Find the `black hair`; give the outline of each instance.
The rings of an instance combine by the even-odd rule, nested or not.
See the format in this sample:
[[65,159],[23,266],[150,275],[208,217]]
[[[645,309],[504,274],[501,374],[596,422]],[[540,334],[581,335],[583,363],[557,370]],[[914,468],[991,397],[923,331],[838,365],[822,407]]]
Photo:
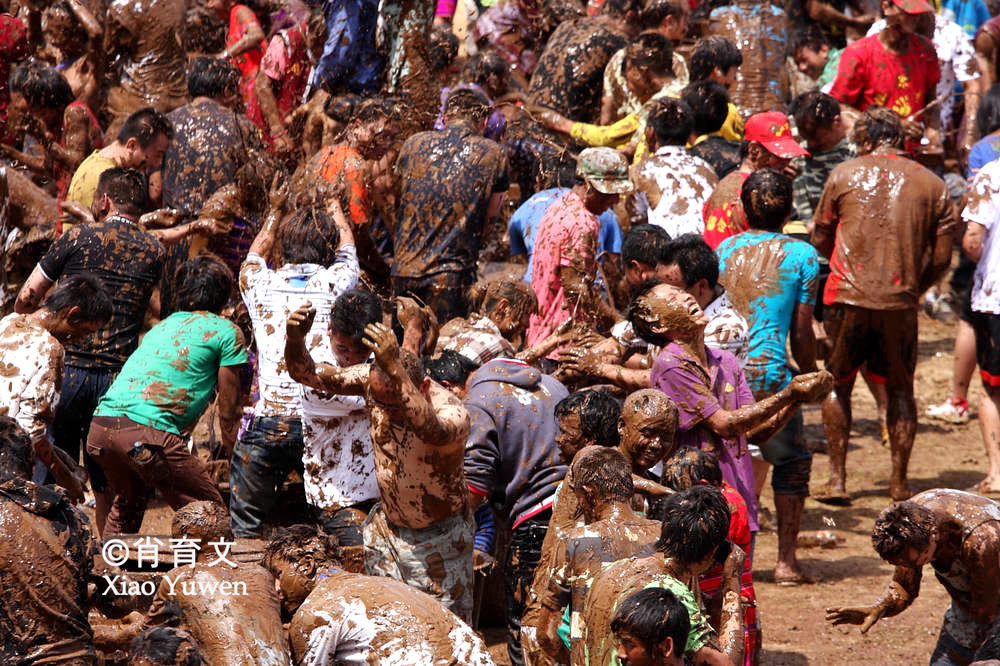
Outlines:
[[176,274],[177,291],[175,298],[175,311],[205,311],[216,314],[220,313],[228,302],[233,289],[233,275],[229,268],[217,258],[211,255],[199,255],[181,265]]
[[305,555],[312,555],[318,567],[340,564],[341,554],[338,540],[335,536],[326,534],[315,524],[297,524],[276,531],[264,548],[261,560],[261,564],[273,572],[271,564],[275,555],[292,563]]
[[135,112],[128,116],[117,135],[117,141],[124,145],[129,139],[136,139],[140,147],[144,149],[149,147],[161,134],[168,139],[172,139],[174,134],[173,126],[164,114],[151,107],[146,107]]
[[286,264],[314,264],[322,266],[329,266],[333,264],[340,241],[339,232],[332,219],[323,208],[312,206],[297,209],[279,225],[278,235],[280,242],[282,260]]
[[427,357],[423,359],[424,370],[427,376],[439,383],[447,383],[456,386],[464,386],[470,374],[480,367],[475,362],[454,350],[444,349],[436,358]]
[[343,293],[335,300],[330,313],[330,329],[332,333],[347,336],[356,344],[362,344],[365,328],[370,324],[382,321],[382,299],[375,293],[363,288],[353,288]]
[[97,276],[89,273],[82,273],[76,275],[64,277],[59,280],[55,288],[46,298],[43,306],[51,312],[58,312],[64,309],[76,306],[80,308],[79,312],[76,318],[76,322],[103,323],[110,319],[113,309],[112,301],[103,284]]
[[451,66],[458,54],[459,48],[459,41],[456,35],[449,29],[436,28],[432,29],[427,49],[428,64],[432,72],[439,72]]
[[389,119],[393,116],[394,108],[391,101],[382,97],[374,97],[363,100],[357,107],[352,119],[361,123],[367,123],[375,121],[382,118]]
[[623,65],[628,65],[640,69],[658,76],[673,75],[673,48],[669,39],[656,32],[644,32],[626,47]]
[[792,209],[792,180],[776,169],[766,168],[753,172],[744,183],[741,193],[741,199],[749,228],[775,232],[780,232]]
[[821,50],[823,46],[830,46],[829,41],[821,28],[815,24],[811,24],[806,27],[798,31],[791,43],[791,47],[788,52],[794,57],[802,48],[808,48],[817,53]]
[[840,115],[841,111],[839,102],[831,96],[822,92],[814,90],[801,94],[792,101],[790,108],[790,112],[794,117],[799,133],[808,138],[818,129],[827,129],[831,127],[836,117]]
[[683,655],[690,629],[690,618],[687,610],[671,591],[666,589],[651,587],[634,592],[621,601],[615,611],[610,624],[611,631],[618,637],[625,635],[635,638],[642,643],[647,654],[654,659],[661,659],[670,655],[660,655],[660,644],[668,638],[672,638],[673,648],[673,656],[679,657]]
[[[200,651],[196,640],[187,632],[176,628],[164,626],[157,626],[145,630],[133,639],[129,647],[130,664],[141,661],[158,666],[200,666],[207,663]],[[182,661],[178,661],[182,648],[187,648],[187,657]]]
[[346,93],[339,95],[331,96],[324,105],[324,113],[331,118],[343,124],[349,123],[354,117],[357,111],[364,100],[361,96],[353,93]]
[[688,105],[692,113],[692,125],[694,132],[700,136],[714,133],[720,130],[726,121],[729,110],[729,96],[724,86],[717,82],[706,79],[692,83],[685,87],[681,94],[681,100]]
[[448,94],[444,108],[444,116],[446,120],[457,118],[465,118],[475,123],[479,123],[489,117],[493,110],[492,104],[484,94],[471,88],[456,87]]
[[572,412],[579,415],[581,434],[601,446],[619,446],[620,438],[617,426],[621,413],[621,403],[608,392],[602,389],[584,389],[572,393],[555,405],[554,414],[557,419],[561,419]]
[[670,16],[679,17],[690,14],[690,7],[686,0],[649,0],[642,11],[641,20],[643,27],[647,29],[653,29],[658,27]]
[[701,279],[705,279],[709,287],[714,289],[718,282],[719,270],[719,262],[718,257],[700,234],[690,233],[675,237],[667,244],[660,258],[659,263],[666,265],[676,264],[686,287],[691,287]]
[[149,208],[148,182],[144,174],[137,170],[129,167],[111,167],[100,174],[94,195],[95,200],[99,200],[106,194],[117,210],[126,215],[137,217],[145,213]]
[[709,486],[699,485],[667,497],[661,503],[663,519],[661,535],[656,544],[656,549],[677,560],[683,565],[690,565],[700,561],[711,554],[727,538],[731,516],[728,503],[719,489]]
[[984,137],[1000,129],[1000,83],[995,83],[986,92],[983,96],[979,107],[976,114],[976,124],[980,137]]
[[631,228],[623,240],[621,251],[622,262],[626,267],[634,260],[651,267],[655,267],[665,247],[671,240],[667,232],[661,227],[651,224],[641,224]]
[[474,83],[488,90],[492,79],[498,83],[503,82],[506,86],[506,81],[509,74],[509,66],[502,56],[494,51],[479,52],[470,58],[463,69],[462,80]]
[[70,85],[62,73],[50,67],[38,66],[27,68],[27,73],[21,85],[21,91],[27,102],[32,106],[38,108],[52,108],[62,110],[71,104],[76,98]]
[[651,325],[653,319],[650,313],[646,310],[644,297],[655,287],[664,282],[658,277],[650,277],[642,282],[636,289],[632,300],[626,310],[626,319],[631,323],[636,334],[643,340],[651,344],[662,347],[671,342],[668,338],[659,333],[652,330]]
[[24,88],[26,80],[30,77],[34,75],[33,71],[42,67],[41,64],[35,61],[31,61],[21,64],[14,68],[9,75],[8,81],[9,85],[9,92],[12,93],[24,94]]
[[187,81],[190,98],[205,97],[216,99],[225,97],[234,94],[238,90],[241,81],[240,72],[227,60],[219,58],[204,56],[194,57],[189,63]]
[[937,521],[934,512],[912,501],[902,501],[894,504],[880,513],[875,522],[872,534],[873,547],[882,559],[888,562],[896,561],[907,553],[909,547],[922,551],[929,546],[936,528]]
[[622,453],[616,447],[596,446],[588,446],[578,452],[572,461],[574,490],[589,484],[595,489],[601,499],[607,502],[631,502],[634,490],[630,464]]
[[698,40],[689,60],[689,76],[692,83],[708,79],[716,67],[724,73],[733,67],[740,67],[743,63],[743,58],[741,52],[733,42],[727,38],[715,34]]
[[613,17],[623,17],[630,12],[641,12],[643,4],[641,0],[604,0],[603,4],[600,10],[602,14],[606,14]]
[[902,149],[904,140],[904,134],[899,116],[890,110],[880,107],[870,107],[856,120],[852,133],[852,141],[859,146],[867,145],[871,149],[884,145]]
[[31,479],[34,461],[34,454],[32,444],[29,436],[18,424],[13,418],[2,415],[0,419],[0,482],[18,478],[27,480]]
[[694,113],[689,105],[680,99],[662,98],[653,104],[649,113],[648,124],[654,131],[659,146],[685,146],[690,138],[694,125]]
[[719,487],[722,483],[722,476],[718,461],[714,453],[690,447],[681,447],[663,464],[662,483],[666,486],[679,492],[698,485],[699,481],[703,480],[712,486]]

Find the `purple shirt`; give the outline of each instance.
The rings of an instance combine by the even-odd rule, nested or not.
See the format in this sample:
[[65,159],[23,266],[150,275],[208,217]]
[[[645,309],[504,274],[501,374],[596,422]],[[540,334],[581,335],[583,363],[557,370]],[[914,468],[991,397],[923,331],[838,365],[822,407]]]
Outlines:
[[677,445],[716,451],[723,478],[740,493],[748,506],[750,531],[758,531],[757,514],[758,506],[752,464],[745,435],[732,439],[720,438],[701,423],[720,409],[732,411],[755,402],[738,361],[732,353],[706,348],[709,372],[705,372],[698,360],[680,345],[672,343],[664,347],[654,362],[651,377],[651,387],[662,391],[675,402],[678,409]]

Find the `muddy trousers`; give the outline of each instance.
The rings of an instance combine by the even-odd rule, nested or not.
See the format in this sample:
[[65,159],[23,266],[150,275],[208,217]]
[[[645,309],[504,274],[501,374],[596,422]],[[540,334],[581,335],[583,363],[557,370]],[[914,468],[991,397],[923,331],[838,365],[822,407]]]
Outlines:
[[230,464],[230,511],[232,527],[235,536],[242,538],[260,538],[262,523],[274,508],[282,484],[292,471],[303,472],[303,444],[301,419],[284,417],[253,417],[248,428],[238,440],[234,448]]
[[523,666],[521,642],[521,619],[524,613],[529,593],[541,555],[542,546],[551,516],[551,508],[526,520],[513,529],[507,553],[504,575],[505,609],[507,628],[507,641],[508,655],[512,666]]

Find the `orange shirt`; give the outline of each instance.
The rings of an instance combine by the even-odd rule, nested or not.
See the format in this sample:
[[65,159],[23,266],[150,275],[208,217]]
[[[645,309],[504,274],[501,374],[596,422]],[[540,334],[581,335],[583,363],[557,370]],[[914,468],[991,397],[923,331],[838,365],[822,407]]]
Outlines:
[[363,158],[358,152],[346,144],[324,147],[318,166],[318,172],[327,182],[343,184],[348,194],[348,217],[358,226],[365,224],[369,218],[369,206],[368,193],[364,180]]

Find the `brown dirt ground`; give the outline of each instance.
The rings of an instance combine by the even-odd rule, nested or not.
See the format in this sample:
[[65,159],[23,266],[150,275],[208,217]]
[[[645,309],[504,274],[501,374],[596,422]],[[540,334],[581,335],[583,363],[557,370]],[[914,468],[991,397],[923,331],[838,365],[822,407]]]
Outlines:
[[[804,664],[836,664],[841,665],[881,663],[917,664],[928,663],[949,597],[927,569],[919,598],[902,615],[881,621],[864,636],[854,627],[832,627],[824,621],[824,608],[834,605],[858,605],[873,602],[889,581],[893,569],[879,559],[870,546],[870,531],[877,513],[889,505],[888,478],[890,465],[888,449],[882,446],[874,399],[861,381],[854,392],[854,421],[848,459],[848,489],[853,497],[852,507],[832,507],[807,499],[802,526],[804,530],[832,529],[846,541],[835,549],[800,549],[799,557],[815,584],[796,587],[780,587],[772,583],[777,544],[774,532],[762,532],[758,537],[754,575],[764,639],[761,663],[770,666],[800,666]],[[932,421],[922,415],[926,407],[942,400],[949,393],[954,325],[937,322],[921,314],[916,390],[919,424],[910,470],[911,489],[916,492],[936,487],[966,488],[985,476],[986,460],[976,420],[959,427]],[[171,510],[158,501],[147,513],[142,534],[169,534]],[[804,411],[808,438],[819,448],[824,446],[819,408],[813,405]],[[508,663],[501,628],[483,630],[498,665]],[[818,451],[813,465],[813,488],[826,481],[827,457]],[[498,613],[483,611],[482,624],[497,627],[503,622]],[[978,375],[974,376],[969,402],[976,407],[981,390]],[[768,482],[761,503],[773,512],[773,497]]]

